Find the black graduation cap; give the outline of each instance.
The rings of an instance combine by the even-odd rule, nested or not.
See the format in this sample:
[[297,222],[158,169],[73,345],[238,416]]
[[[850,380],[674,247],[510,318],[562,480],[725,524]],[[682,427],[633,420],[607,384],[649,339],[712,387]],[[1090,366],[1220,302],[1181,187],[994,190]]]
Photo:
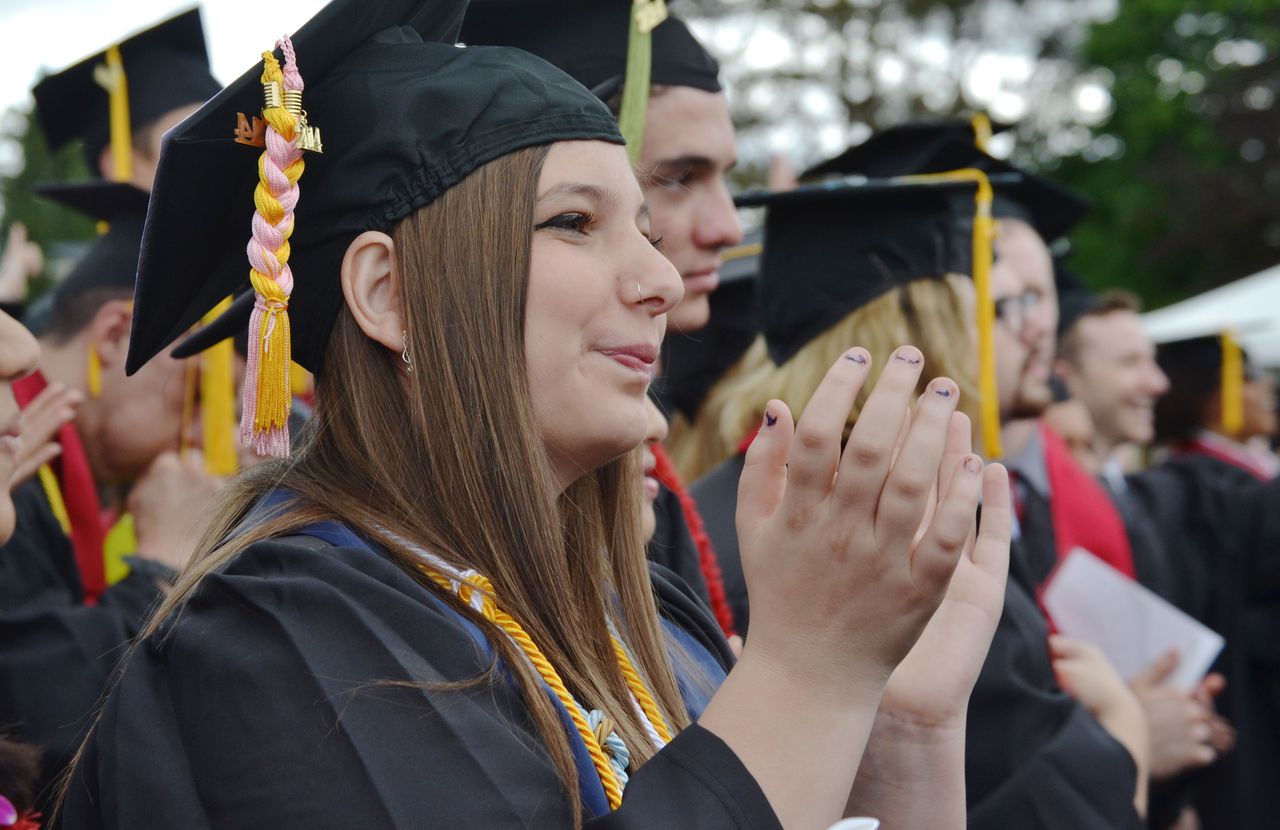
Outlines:
[[876,178],[938,173],[965,168],[977,168],[991,175],[1019,174],[1008,179],[1008,184],[997,186],[993,212],[996,217],[1021,219],[1036,229],[1047,244],[1064,235],[1089,212],[1089,203],[1068,189],[1049,180],[1029,173],[985,153],[974,141],[972,127],[966,133],[962,122],[941,122],[936,124],[903,125],[874,135],[865,142],[828,161],[811,168],[805,175],[856,175]]
[[[211,73],[199,10],[194,8],[119,42],[118,47],[127,83],[129,122],[133,130],[141,129],[166,113],[183,106],[205,102],[221,88]],[[76,138],[83,139],[92,168],[96,169],[96,159],[110,139],[109,94],[100,77],[106,69],[107,54],[104,50],[58,73],[45,77],[33,89],[38,120],[51,148],[57,149]]]
[[970,181],[911,183],[876,180],[859,184],[845,183],[739,197],[739,205],[766,205],[759,302],[763,331],[771,359],[781,366],[808,343],[853,311],[893,288],[923,278],[944,278],[948,273],[970,274],[972,267],[972,226],[977,184]]
[[[472,0],[459,39],[468,44],[514,46],[536,54],[564,70],[587,87],[605,89],[605,84],[618,84],[626,75],[632,0]],[[652,58],[651,81],[653,85],[687,86],[712,92],[719,92],[718,64],[678,18],[670,15],[652,31]]]
[[[295,288],[289,304],[294,361],[315,372],[343,300],[338,277],[341,258],[351,240],[366,229],[389,230],[396,222],[429,203],[481,165],[521,148],[574,139],[621,141],[615,121],[605,106],[573,79],[534,56],[514,49],[455,47],[466,0],[334,0],[292,36],[305,87],[304,105],[310,124],[323,130],[323,154],[307,153],[291,243]],[[185,332],[221,299],[244,289],[249,268],[245,257],[260,150],[234,141],[238,113],[251,114],[262,107],[261,65],[246,72],[167,136],[152,195],[141,252],[128,371],[134,371]]]
[[1169,380],[1171,390],[1156,402],[1155,413],[1157,442],[1162,443],[1193,438],[1204,426],[1204,408],[1215,394],[1220,396],[1220,418],[1223,429],[1233,438],[1244,426],[1244,385],[1257,376],[1247,354],[1232,331],[1224,329],[1191,336],[1181,335],[1177,339],[1157,337],[1157,361]]
[[709,296],[710,314],[708,324],[694,333],[669,333],[664,341],[663,374],[656,384],[659,400],[666,407],[682,413],[691,420],[695,417],[707,393],[748,350],[761,331],[761,321],[757,303],[757,281],[763,250],[763,230],[756,229],[746,235],[740,245],[724,250],[721,255],[720,286]]
[[[803,172],[799,178],[806,180],[833,175],[863,175],[869,177],[883,178],[909,174],[911,172],[939,172],[925,169],[941,143],[951,140],[970,145],[981,146],[977,119],[946,119],[944,120],[904,123],[875,132],[862,143],[849,148],[836,157],[819,163]],[[991,134],[999,134],[1011,129],[1012,124],[990,123]]]
[[109,223],[107,231],[95,238],[64,280],[55,288],[53,298],[54,313],[64,303],[91,291],[102,289],[131,290],[134,286],[144,218],[149,194],[129,184],[97,181],[71,185],[39,185],[35,189],[38,194],[83,213],[89,217]]
[[229,338],[234,338],[237,351],[247,355],[247,329],[255,301],[255,294],[251,289],[234,298],[232,305],[216,318],[180,341],[170,352],[173,357],[183,359],[194,356]]

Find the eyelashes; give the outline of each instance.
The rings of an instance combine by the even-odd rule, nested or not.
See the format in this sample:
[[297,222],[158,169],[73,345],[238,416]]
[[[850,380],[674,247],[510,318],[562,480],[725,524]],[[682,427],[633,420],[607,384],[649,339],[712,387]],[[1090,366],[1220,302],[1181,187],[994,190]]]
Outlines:
[[553,217],[535,226],[535,230],[552,229],[565,230],[583,235],[595,222],[595,218],[592,214],[583,212],[566,212]]
[[[535,231],[547,229],[566,231],[584,237],[596,223],[595,215],[586,212],[574,211],[559,214],[536,225]],[[657,250],[663,251],[663,237],[649,237],[650,244]]]

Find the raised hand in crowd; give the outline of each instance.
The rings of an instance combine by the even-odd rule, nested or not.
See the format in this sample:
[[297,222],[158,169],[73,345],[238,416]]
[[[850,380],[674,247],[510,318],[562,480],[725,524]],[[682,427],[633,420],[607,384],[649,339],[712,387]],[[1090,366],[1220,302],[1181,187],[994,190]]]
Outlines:
[[0,304],[16,306],[26,302],[28,281],[40,272],[44,265],[43,255],[38,245],[28,240],[27,229],[21,222],[15,222],[10,227],[7,242],[0,257]]
[[1151,751],[1150,758],[1152,779],[1165,779],[1212,763],[1222,750],[1215,746],[1215,740],[1230,739],[1230,726],[1212,710],[1212,689],[1221,685],[1221,675],[1209,675],[1193,693],[1182,692],[1166,682],[1179,662],[1177,652],[1169,652],[1156,660],[1129,684],[1142,707],[1147,721]]
[[20,424],[20,450],[17,464],[9,488],[15,488],[33,476],[41,466],[55,459],[61,452],[61,446],[57,439],[58,430],[73,419],[84,395],[78,390],[69,388],[61,383],[53,382],[43,389],[22,412]]
[[1142,705],[1097,646],[1054,634],[1048,641],[1060,685],[1081,703],[1109,733],[1130,752],[1138,768],[1138,787],[1134,800],[1139,813],[1145,815],[1150,771],[1151,743]]
[[[751,634],[738,664],[700,721],[707,728],[722,735],[754,774],[785,826],[820,826],[835,819],[830,804],[845,803],[887,683],[943,601],[974,534],[980,494],[989,506],[980,535],[983,567],[1007,555],[1009,539],[1008,485],[1002,468],[984,469],[981,459],[949,441],[959,392],[953,381],[935,379],[911,413],[911,399],[924,362],[919,350],[905,345],[890,358],[842,450],[842,435],[851,409],[871,370],[871,356],[863,349],[850,349],[832,366],[795,427],[785,404],[770,401],[760,433],[748,452],[740,485],[737,520],[744,569],[753,605]],[[916,798],[929,803],[928,815],[915,816],[933,827],[964,827],[963,758],[944,774],[955,777],[959,800]],[[983,619],[966,634],[955,635],[980,666],[994,627]],[[856,803],[855,811],[874,812],[891,826],[903,823],[885,805]],[[748,733],[732,728],[734,720],[756,712],[756,726]],[[939,477],[951,481],[934,509]],[[781,709],[793,714],[785,720],[764,716]],[[950,613],[961,616],[959,594]]]
[[214,495],[222,485],[222,480],[206,473],[199,452],[188,452],[183,455],[169,451],[158,456],[145,473],[133,486],[126,501],[127,510],[133,515],[140,557],[158,562],[176,571],[182,571],[206,528]]

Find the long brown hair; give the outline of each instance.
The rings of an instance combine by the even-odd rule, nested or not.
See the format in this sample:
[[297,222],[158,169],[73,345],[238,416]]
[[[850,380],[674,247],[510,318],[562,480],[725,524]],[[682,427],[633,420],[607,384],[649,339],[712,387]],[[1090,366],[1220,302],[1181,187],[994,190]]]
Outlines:
[[[568,738],[533,669],[505,634],[420,574],[413,554],[399,538],[421,546],[460,568],[472,568],[491,579],[499,604],[522,624],[581,703],[608,712],[638,766],[655,752],[616,663],[608,624],[618,629],[665,717],[676,730],[689,723],[663,643],[645,561],[640,516],[638,451],[585,474],[556,499],[551,467],[534,418],[525,359],[524,320],[537,183],[547,148],[519,151],[483,166],[432,204],[407,218],[391,231],[414,372],[401,372],[400,358],[364,335],[344,306],[336,323],[316,385],[316,408],[305,441],[293,459],[248,472],[229,490],[214,526],[147,631],[149,635],[192,596],[203,576],[218,569],[253,542],[334,517],[382,545],[420,583],[480,626],[514,677],[580,821],[577,777]],[[299,501],[288,513],[226,540],[255,500],[271,487],[289,488]]]
[[770,399],[781,399],[798,416],[832,364],[849,348],[858,344],[868,349],[874,360],[872,376],[859,395],[848,423],[853,424],[881,369],[898,346],[911,343],[922,350],[926,363],[916,390],[919,395],[935,377],[946,376],[956,381],[961,391],[960,407],[976,425],[978,407],[976,330],[970,305],[963,301],[961,293],[968,277],[949,274],[945,279],[923,278],[894,288],[851,313],[803,347],[781,367],[770,361],[763,338],[758,338],[745,355],[709,393],[694,422],[677,431],[674,427],[666,445],[685,480],[695,480],[737,452],[740,444],[758,424]]

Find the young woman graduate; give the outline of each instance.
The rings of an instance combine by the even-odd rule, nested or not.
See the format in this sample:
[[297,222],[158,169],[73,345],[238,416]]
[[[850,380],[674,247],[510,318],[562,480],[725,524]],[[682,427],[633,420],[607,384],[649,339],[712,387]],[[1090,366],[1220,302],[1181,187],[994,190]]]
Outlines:
[[[882,699],[918,725],[915,743],[880,734],[887,760],[925,749],[895,787],[869,771],[852,809],[892,818],[898,798],[928,811],[929,826],[963,826],[963,775],[954,759],[955,723],[937,724],[948,751],[934,758],[930,700],[961,698],[990,638],[983,621],[936,630],[911,649],[943,599],[957,562],[1001,572],[1009,538],[1008,482],[998,466],[985,470],[953,427],[955,384],[940,379],[905,422],[921,359],[909,346],[886,369],[842,458],[841,428],[871,364],[862,349],[840,358],[797,427],[785,405],[770,406],[743,491],[743,555],[758,591],[753,642],[735,667],[712,621],[645,565],[640,528],[639,448],[647,431],[646,393],[666,313],[680,297],[680,279],[648,237],[648,215],[609,110],[560,71],[519,50],[453,46],[464,2],[335,2],[167,138],[143,242],[130,361],[136,369],[243,281],[244,213],[254,204],[249,276],[259,297],[251,324],[246,433],[264,451],[284,451],[288,355],[318,374],[312,431],[291,461],[254,468],[232,486],[213,529],[125,666],[65,792],[65,827],[674,827],[824,827],[844,812]],[[233,141],[255,142],[249,113],[266,86],[262,151]],[[894,697],[890,673],[913,668]],[[979,491],[988,506],[974,543]]]
[[[712,390],[690,435],[717,443],[733,454],[693,486],[722,560],[736,619],[748,623],[747,648],[756,636],[759,603],[753,591],[748,600],[739,551],[743,540],[730,519],[742,504],[738,487],[749,467],[758,416],[776,397],[799,409],[815,399],[829,355],[841,353],[840,341],[857,337],[882,364],[903,338],[922,344],[925,358],[919,389],[943,373],[958,381],[963,407],[981,413],[978,311],[982,300],[973,278],[982,257],[975,254],[975,182],[872,181],[861,185],[829,183],[742,199],[766,205],[758,297],[763,334],[733,374]],[[1088,655],[1073,653],[1067,662],[1057,661],[1047,646],[1048,630],[1032,594],[1010,578],[992,645],[967,705],[959,709],[968,729],[965,758],[969,828],[1131,828],[1143,825],[1135,806],[1145,803],[1145,738],[1140,711],[1113,671],[1094,672]],[[1062,690],[1056,675],[1085,675],[1084,667],[1110,681],[1082,687],[1079,702]],[[857,401],[848,422],[855,433],[871,409],[869,397]]]

